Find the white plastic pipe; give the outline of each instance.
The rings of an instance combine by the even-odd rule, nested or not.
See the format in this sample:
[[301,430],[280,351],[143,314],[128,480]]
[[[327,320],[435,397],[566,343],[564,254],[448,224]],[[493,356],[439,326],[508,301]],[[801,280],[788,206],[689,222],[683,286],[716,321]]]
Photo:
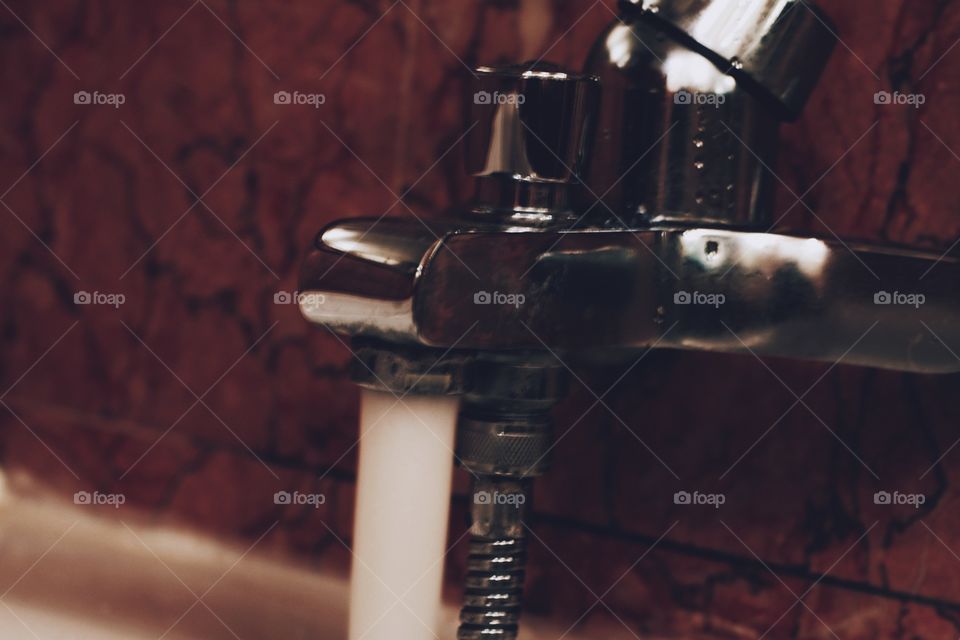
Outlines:
[[364,389],[361,394],[361,431],[350,594],[349,640],[433,640],[442,636],[440,623],[443,564],[446,547],[453,465],[455,428],[459,401],[455,398],[406,396],[401,403],[392,394]]

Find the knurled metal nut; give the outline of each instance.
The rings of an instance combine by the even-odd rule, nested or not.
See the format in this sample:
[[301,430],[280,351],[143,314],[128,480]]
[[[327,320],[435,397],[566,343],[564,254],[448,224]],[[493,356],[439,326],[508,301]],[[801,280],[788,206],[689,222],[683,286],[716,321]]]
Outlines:
[[552,439],[552,432],[547,422],[537,425],[523,422],[490,420],[461,416],[457,438],[457,454],[462,466],[476,473],[498,474],[524,477],[542,474],[549,467],[549,455]]

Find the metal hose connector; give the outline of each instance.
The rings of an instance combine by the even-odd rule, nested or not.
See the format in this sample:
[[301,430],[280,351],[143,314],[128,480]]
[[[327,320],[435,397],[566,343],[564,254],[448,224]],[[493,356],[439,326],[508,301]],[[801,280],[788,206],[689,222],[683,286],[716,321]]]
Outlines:
[[548,470],[553,439],[550,409],[565,392],[565,377],[562,365],[550,359],[514,355],[480,358],[470,363],[464,376],[469,391],[465,394],[459,419],[456,452],[461,466],[473,475],[474,481],[470,510],[471,538],[458,640],[514,640],[518,634],[525,574],[527,534],[526,515],[529,510],[531,480]]
[[524,519],[528,495],[528,481],[482,475],[476,482],[471,511],[473,519],[463,606],[461,612],[458,640],[477,640],[493,638],[511,640],[517,638],[525,573],[526,543]]
[[520,616],[523,584],[525,576],[526,538],[522,536],[515,538],[490,538],[474,537],[471,541],[468,562],[465,594],[460,616],[461,625],[458,631],[458,640],[480,640],[492,638],[511,640],[517,637]]

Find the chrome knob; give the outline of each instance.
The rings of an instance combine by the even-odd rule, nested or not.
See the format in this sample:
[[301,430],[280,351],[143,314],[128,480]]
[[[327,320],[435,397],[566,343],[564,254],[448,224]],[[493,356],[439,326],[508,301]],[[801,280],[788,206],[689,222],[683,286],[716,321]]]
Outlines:
[[550,217],[570,207],[567,186],[579,183],[588,149],[590,134],[598,105],[600,86],[596,78],[566,71],[550,64],[539,63],[495,68],[479,67],[470,110],[471,129],[467,141],[467,171],[479,180],[475,210],[500,209]]

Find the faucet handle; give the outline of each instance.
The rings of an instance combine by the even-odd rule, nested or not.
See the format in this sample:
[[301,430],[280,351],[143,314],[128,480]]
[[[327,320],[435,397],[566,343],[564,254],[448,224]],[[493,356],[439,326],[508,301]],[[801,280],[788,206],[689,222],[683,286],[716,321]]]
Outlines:
[[501,67],[478,67],[470,114],[473,127],[467,139],[467,171],[479,179],[489,178],[516,183],[553,184],[576,184],[583,168],[590,131],[599,98],[599,82],[596,78],[569,72],[547,62]]
[[835,29],[821,10],[804,0],[620,0],[626,11],[637,10],[641,16],[662,27],[677,40],[711,60],[718,68],[772,101],[781,116],[786,119],[796,119],[826,66],[837,40]]

